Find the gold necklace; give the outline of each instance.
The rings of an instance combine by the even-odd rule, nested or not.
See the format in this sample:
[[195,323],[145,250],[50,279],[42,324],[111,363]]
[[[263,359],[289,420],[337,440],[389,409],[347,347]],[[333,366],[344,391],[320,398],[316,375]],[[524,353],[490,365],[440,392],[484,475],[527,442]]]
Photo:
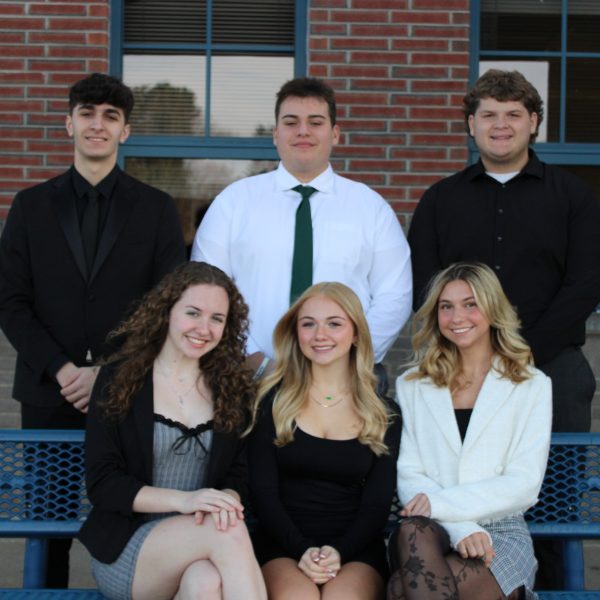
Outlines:
[[[344,396],[341,396],[337,401],[328,403],[323,403],[316,399],[313,395],[309,393],[309,396],[314,402],[323,407],[328,408],[336,406],[344,400]],[[334,396],[328,395],[323,398],[328,401],[332,401]]]

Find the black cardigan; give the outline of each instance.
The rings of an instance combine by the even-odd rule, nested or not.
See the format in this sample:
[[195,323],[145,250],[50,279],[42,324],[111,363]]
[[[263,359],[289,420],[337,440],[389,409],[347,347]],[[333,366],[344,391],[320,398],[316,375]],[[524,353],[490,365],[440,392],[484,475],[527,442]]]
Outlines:
[[[116,560],[137,528],[144,523],[141,513],[134,513],[132,507],[135,496],[144,485],[152,485],[153,459],[153,391],[152,370],[148,373],[141,389],[135,396],[131,409],[120,422],[111,423],[104,420],[97,401],[103,398],[105,387],[113,372],[113,367],[102,367],[93,390],[87,422],[85,454],[87,492],[92,505],[92,509],[78,536],[94,558],[107,564]],[[244,499],[246,495],[247,477],[247,463],[244,443],[239,438],[239,431],[228,433],[214,431],[206,477],[207,487],[235,489]]]

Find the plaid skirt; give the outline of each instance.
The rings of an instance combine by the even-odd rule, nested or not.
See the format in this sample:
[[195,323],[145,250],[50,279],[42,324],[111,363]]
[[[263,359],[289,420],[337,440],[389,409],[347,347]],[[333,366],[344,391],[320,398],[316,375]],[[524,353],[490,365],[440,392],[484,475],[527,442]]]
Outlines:
[[526,600],[534,600],[539,597],[533,591],[535,576],[537,569],[537,561],[534,554],[532,540],[526,523],[522,515],[514,515],[479,524],[491,535],[496,556],[491,564],[490,569],[505,595],[522,585],[526,586]]

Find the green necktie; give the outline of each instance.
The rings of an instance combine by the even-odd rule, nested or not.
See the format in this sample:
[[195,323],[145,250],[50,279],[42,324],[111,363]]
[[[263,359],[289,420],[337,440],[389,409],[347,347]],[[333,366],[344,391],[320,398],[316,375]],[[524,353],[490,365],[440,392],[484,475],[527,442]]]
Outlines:
[[294,302],[306,289],[312,285],[312,274],[313,252],[312,228],[311,211],[309,199],[312,194],[318,190],[310,186],[298,185],[292,189],[301,194],[302,200],[296,212],[295,232],[290,297],[290,304]]

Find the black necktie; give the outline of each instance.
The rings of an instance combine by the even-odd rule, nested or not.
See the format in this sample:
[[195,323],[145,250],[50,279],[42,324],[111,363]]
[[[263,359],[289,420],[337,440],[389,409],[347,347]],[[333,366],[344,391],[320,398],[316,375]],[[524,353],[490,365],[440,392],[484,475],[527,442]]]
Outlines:
[[81,233],[88,272],[91,272],[96,252],[99,222],[99,204],[98,200],[99,194],[96,189],[92,188],[86,193],[87,199],[86,207],[83,216],[81,226]]
[[290,298],[290,303],[293,303],[312,283],[313,249],[312,228],[311,211],[309,199],[312,194],[318,190],[310,186],[298,185],[292,189],[301,194],[302,200],[297,210],[296,215],[293,259]]

